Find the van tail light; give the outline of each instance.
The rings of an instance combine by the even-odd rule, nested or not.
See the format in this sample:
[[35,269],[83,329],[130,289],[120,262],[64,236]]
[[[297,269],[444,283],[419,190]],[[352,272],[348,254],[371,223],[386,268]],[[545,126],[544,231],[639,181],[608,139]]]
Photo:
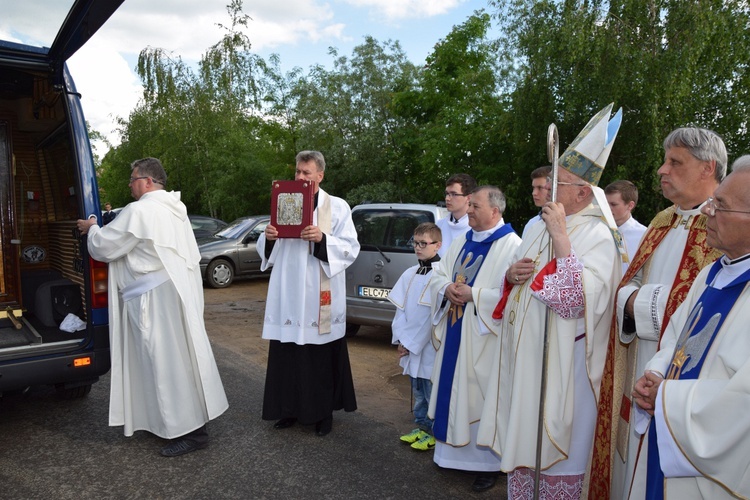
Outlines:
[[92,295],[92,308],[103,308],[108,306],[108,266],[106,263],[94,260],[90,258],[90,275]]

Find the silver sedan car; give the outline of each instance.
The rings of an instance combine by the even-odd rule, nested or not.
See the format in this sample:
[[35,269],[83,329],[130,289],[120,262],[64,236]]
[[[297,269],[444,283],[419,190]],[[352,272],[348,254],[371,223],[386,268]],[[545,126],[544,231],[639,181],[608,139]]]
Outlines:
[[228,287],[236,276],[267,276],[269,272],[260,272],[261,259],[256,249],[256,242],[270,221],[270,216],[250,216],[237,219],[229,224],[228,226],[211,237],[199,239],[198,244],[201,256],[200,265],[202,275],[206,283],[213,288],[221,288]]

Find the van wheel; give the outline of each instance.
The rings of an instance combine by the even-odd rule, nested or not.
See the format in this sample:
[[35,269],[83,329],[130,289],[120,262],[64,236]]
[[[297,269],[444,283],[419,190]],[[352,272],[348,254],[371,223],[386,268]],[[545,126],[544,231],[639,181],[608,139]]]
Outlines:
[[350,337],[354,337],[358,332],[360,328],[360,324],[346,323],[346,326],[345,337],[350,338]]
[[59,396],[63,399],[69,400],[72,399],[76,399],[84,397],[90,393],[92,386],[91,384],[83,385],[75,387],[69,388],[65,388],[63,383],[56,385],[56,390]]
[[224,288],[229,286],[233,280],[234,272],[231,264],[224,260],[219,259],[214,261],[209,264],[206,270],[206,280],[211,288]]

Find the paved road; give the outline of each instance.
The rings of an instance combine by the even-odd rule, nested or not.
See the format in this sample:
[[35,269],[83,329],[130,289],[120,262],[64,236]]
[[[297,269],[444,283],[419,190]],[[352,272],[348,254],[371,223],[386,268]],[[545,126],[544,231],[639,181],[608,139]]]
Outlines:
[[212,438],[209,448],[177,458],[163,458],[158,452],[164,441],[150,434],[138,431],[133,438],[124,438],[121,428],[107,427],[109,376],[94,385],[90,395],[80,400],[62,401],[49,389],[37,389],[24,396],[7,396],[0,401],[0,498],[106,499],[200,499],[242,498],[265,499],[440,499],[476,497],[506,498],[504,479],[494,489],[482,494],[471,493],[470,487],[473,477],[457,471],[439,469],[432,462],[431,453],[414,452],[397,442],[398,430],[391,425],[379,423],[360,412],[335,414],[333,433],[323,438],[316,436],[311,427],[297,426],[283,431],[273,430],[271,423],[260,420],[264,374],[262,368],[250,364],[229,350],[214,345],[216,357],[230,402],[230,410],[209,425]]

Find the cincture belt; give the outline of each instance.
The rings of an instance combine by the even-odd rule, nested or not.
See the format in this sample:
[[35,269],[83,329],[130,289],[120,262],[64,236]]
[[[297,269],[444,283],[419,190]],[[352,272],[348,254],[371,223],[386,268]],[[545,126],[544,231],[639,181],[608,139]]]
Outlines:
[[169,275],[165,269],[161,269],[144,275],[138,278],[128,285],[122,288],[120,292],[124,301],[128,301],[149,291],[164,283],[170,279]]

